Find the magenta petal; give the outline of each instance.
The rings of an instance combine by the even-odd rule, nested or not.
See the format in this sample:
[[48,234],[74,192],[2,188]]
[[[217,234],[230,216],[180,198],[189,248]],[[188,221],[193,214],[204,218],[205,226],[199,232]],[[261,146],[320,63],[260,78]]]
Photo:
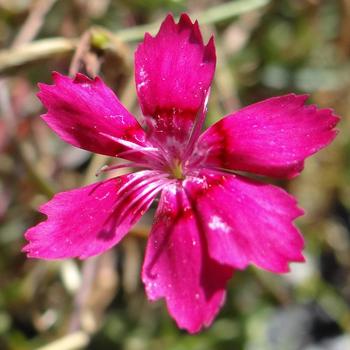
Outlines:
[[139,45],[135,55],[135,76],[138,95],[143,113],[146,117],[152,117],[151,121],[147,120],[149,127],[161,132],[166,132],[169,138],[173,136],[180,142],[189,134],[198,110],[200,109],[207,94],[214,74],[216,61],[214,41],[210,39],[207,45],[204,45],[197,21],[193,24],[187,14],[183,14],[177,24],[169,14],[163,22],[158,33],[155,37],[146,34],[143,42]]
[[199,331],[202,327],[210,325],[224,301],[226,281],[232,276],[233,269],[217,263],[208,256],[206,240],[197,221],[196,215],[193,211],[180,184],[172,185],[163,191],[150,237],[148,242],[142,274],[143,279],[149,299],[154,300],[165,297],[169,312],[176,321],[179,327],[186,329],[191,333]]
[[179,23],[175,24],[172,16],[168,15],[162,24],[158,33],[154,38],[147,33],[143,42],[139,45],[135,55],[135,75],[138,94],[144,115],[149,116],[154,116],[161,111],[171,110],[175,108],[190,111],[198,110],[213,78],[216,60],[214,44],[212,38],[205,47],[197,21],[193,24],[188,16],[184,14],[180,19]]
[[103,82],[99,77],[92,80],[82,74],[78,74],[74,80],[58,73],[53,73],[54,85],[39,84],[40,90],[38,96],[48,112],[42,117],[52,129],[65,141],[75,146],[97,153],[114,156],[123,148],[118,144],[103,136],[100,133],[108,134],[114,137],[121,138],[142,145],[145,139],[144,131],[133,116],[125,109],[112,91]]
[[152,182],[154,176],[152,170],[123,176],[70,191],[58,193],[48,202],[41,207],[40,211],[47,216],[47,220],[29,229],[24,235],[29,242],[23,249],[29,257],[47,259],[58,259],[72,257],[86,258],[103,252],[118,243],[149,207],[157,193],[157,181]]
[[254,264],[261,268],[278,273],[289,271],[288,263],[304,261],[302,251],[304,244],[302,236],[293,224],[293,220],[303,214],[302,210],[298,208],[295,199],[280,188],[248,179],[240,176],[230,175],[215,175],[207,173],[198,178],[190,178],[186,180],[184,186],[200,217],[208,242],[210,256],[220,263],[229,265],[235,268],[243,269],[249,264]]
[[305,105],[306,96],[290,95],[272,98],[251,105],[237,112],[222,119],[207,130],[202,136],[198,145],[197,152],[206,158],[205,165],[229,169],[248,171],[258,174],[276,177],[294,177],[303,169],[305,158],[313,154],[330,143],[336,135],[334,128],[339,119],[328,109],[318,109],[313,105]]

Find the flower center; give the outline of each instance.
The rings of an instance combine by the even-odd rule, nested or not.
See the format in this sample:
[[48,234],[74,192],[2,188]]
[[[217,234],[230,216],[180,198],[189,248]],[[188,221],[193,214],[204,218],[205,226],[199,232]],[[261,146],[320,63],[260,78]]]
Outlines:
[[183,171],[183,168],[182,163],[179,159],[175,159],[173,162],[172,166],[170,167],[170,171],[174,178],[179,179],[181,179],[180,180],[185,178]]

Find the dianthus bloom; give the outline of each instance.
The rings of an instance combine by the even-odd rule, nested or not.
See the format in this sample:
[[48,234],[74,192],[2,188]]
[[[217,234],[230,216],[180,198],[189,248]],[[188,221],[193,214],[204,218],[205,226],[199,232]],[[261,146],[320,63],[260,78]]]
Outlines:
[[273,98],[251,105],[225,117],[201,134],[209,92],[216,64],[215,47],[213,37],[204,45],[198,24],[184,14],[176,24],[171,14],[165,19],[155,37],[147,34],[135,53],[135,74],[138,97],[143,113],[142,126],[123,106],[111,90],[98,78],[92,80],[79,73],[74,79],[53,73],[54,85],[40,84],[39,98],[48,111],[42,118],[66,142],[92,152],[127,159],[126,163],[113,167],[140,168],[137,172],[127,174],[78,189],[60,193],[39,209],[48,219],[29,230],[24,235],[29,242],[24,249],[30,258],[55,259],[77,257],[83,259],[103,252],[117,244],[140,218],[160,193],[160,200],[148,242],[141,276],[150,300],[165,298],[169,312],[180,327],[193,333],[210,324],[224,301],[226,284],[236,269],[244,269],[250,264],[277,273],[287,272],[289,262],[303,262],[303,239],[292,221],[302,214],[294,199],[280,188],[245,177],[234,172],[247,172],[277,178],[290,178],[299,174],[303,167],[304,159],[329,144],[336,134],[333,129],[339,119],[328,109],[319,110],[313,105],[305,106],[306,96],[288,95]]

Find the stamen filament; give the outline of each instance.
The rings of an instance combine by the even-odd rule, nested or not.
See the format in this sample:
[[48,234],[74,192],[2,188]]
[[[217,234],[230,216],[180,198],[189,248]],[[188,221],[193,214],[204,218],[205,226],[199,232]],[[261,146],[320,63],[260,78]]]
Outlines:
[[134,143],[117,137],[101,132],[98,133],[114,141],[131,149],[137,150],[141,152],[150,151],[158,152],[158,149],[153,147],[144,147]]
[[[143,207],[148,201],[166,186],[170,183],[171,183],[171,180],[167,181],[163,181],[159,180],[160,181],[150,183],[146,188],[128,203],[119,214],[120,217],[122,217],[130,210],[131,210],[134,205],[137,205],[135,209],[134,210],[135,213]],[[140,201],[138,205],[137,202]],[[144,197],[143,199],[141,198]]]
[[128,150],[120,153],[115,156],[119,157],[123,157],[127,154],[137,153],[139,152],[145,155],[147,155],[147,157],[152,157],[158,162],[164,163],[162,159],[159,155],[159,149],[155,147],[151,147],[149,146],[145,147],[123,139],[116,137],[102,132],[98,133],[100,134],[115,142],[116,142],[130,149]]
[[199,110],[196,116],[195,122],[193,126],[192,131],[183,156],[183,162],[184,162],[189,158],[193,151],[196,143],[200,135],[205,119],[207,109],[207,105],[210,93],[210,88],[209,88],[206,94],[203,98],[203,101]]
[[129,162],[128,163],[124,163],[116,165],[109,166],[107,165],[102,166],[96,173],[95,175],[98,176],[102,173],[108,172],[110,171],[119,169],[124,168],[134,168],[139,167],[143,168],[146,167],[146,169],[149,165],[145,163]]
[[[149,153],[149,154],[141,152],[138,150],[126,150],[128,151],[124,151],[117,154],[116,156],[120,158],[125,158],[125,156],[130,155],[134,154],[132,153],[139,154],[137,153],[142,153],[152,160],[156,162],[156,165],[162,164],[164,164],[164,160],[161,158],[159,154],[153,153]],[[156,166],[153,164],[152,163],[152,167]]]
[[[147,186],[153,182],[157,181],[158,180],[164,179],[169,175],[162,173],[164,174],[156,174],[147,178],[144,179],[138,183],[130,189],[129,187],[135,182],[140,179],[140,176],[136,178],[131,180],[125,184],[117,191],[117,195],[121,195],[122,196],[118,198],[118,201],[122,201],[128,196],[139,189],[140,187]],[[144,174],[141,178],[146,176]]]

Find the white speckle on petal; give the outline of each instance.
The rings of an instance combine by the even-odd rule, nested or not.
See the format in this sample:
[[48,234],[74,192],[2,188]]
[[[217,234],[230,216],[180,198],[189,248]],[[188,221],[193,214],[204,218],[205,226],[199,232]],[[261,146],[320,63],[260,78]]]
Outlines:
[[144,67],[141,67],[140,72],[140,74],[141,82],[137,84],[137,89],[138,91],[142,89],[143,87],[147,85],[149,81],[147,72],[145,71]]
[[171,194],[176,195],[177,191],[177,184],[169,184],[166,188],[166,190],[170,192]]
[[144,88],[142,87],[146,86],[147,82],[146,84],[146,81],[143,81],[137,85],[137,89],[140,90],[142,89],[140,88]]
[[221,217],[214,215],[213,215],[208,225],[210,229],[215,230],[220,230],[226,233],[230,232],[231,230],[231,228],[223,221]]
[[125,119],[124,121],[124,116],[122,115],[118,114],[116,115],[108,115],[105,117],[112,119],[117,119],[118,121],[119,122],[124,125],[126,124]]
[[145,287],[147,291],[152,292],[152,290],[156,289],[158,285],[157,286],[157,282],[153,281],[155,282],[148,281],[150,282],[147,282]]
[[101,197],[95,197],[96,199],[101,201],[109,197],[110,193],[111,192],[107,192]]

